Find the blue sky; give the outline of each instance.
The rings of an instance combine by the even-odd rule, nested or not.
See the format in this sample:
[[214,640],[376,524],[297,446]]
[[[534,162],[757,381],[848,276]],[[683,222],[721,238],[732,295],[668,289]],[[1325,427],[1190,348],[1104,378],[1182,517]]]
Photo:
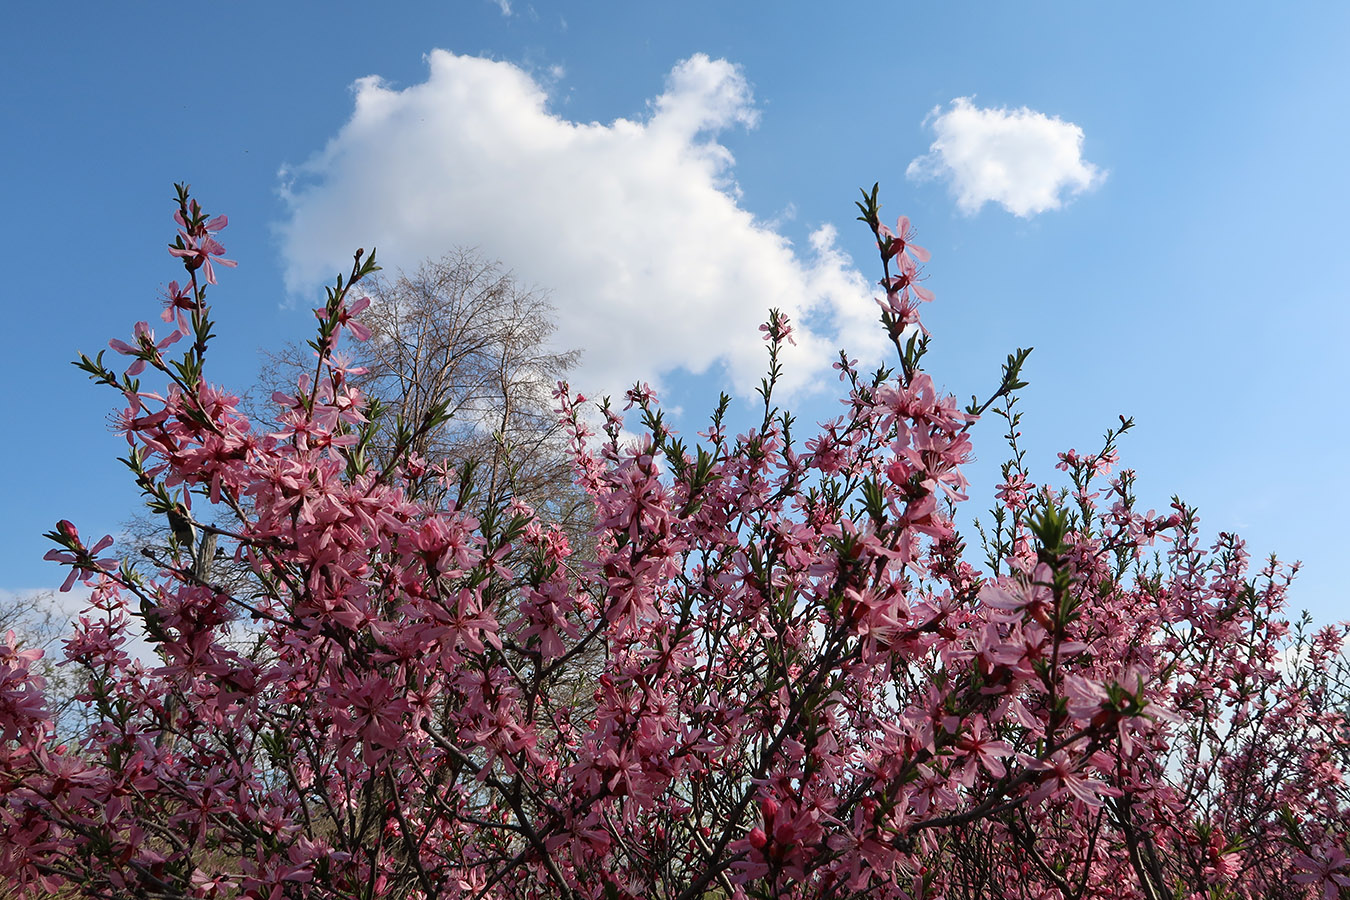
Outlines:
[[[864,358],[878,350],[866,283],[875,278],[872,251],[851,206],[858,187],[880,181],[887,215],[909,214],[932,255],[928,284],[939,298],[924,314],[936,341],[927,366],[940,384],[964,398],[993,388],[1005,353],[1033,344],[1023,424],[1034,475],[1049,479],[1057,449],[1092,449],[1121,412],[1139,421],[1122,446],[1145,506],[1165,507],[1173,492],[1199,506],[1206,531],[1238,530],[1254,552],[1305,561],[1293,602],[1326,621],[1345,617],[1343,513],[1350,499],[1342,393],[1350,380],[1346,353],[1350,115],[1350,7],[1340,4],[1171,4],[798,4],[464,3],[230,3],[210,8],[152,3],[27,4],[12,11],[0,40],[9,138],[0,150],[0,240],[7,262],[3,469],[0,591],[59,585],[40,534],[65,516],[94,536],[117,529],[137,501],[105,421],[116,397],[87,383],[67,361],[158,315],[158,291],[178,272],[163,248],[172,234],[171,182],[188,180],[208,210],[231,216],[222,240],[239,264],[212,294],[219,323],[212,380],[243,390],[256,379],[258,350],[306,335],[319,284],[359,246],[377,245],[388,267],[470,243],[553,295],[563,340],[588,354],[576,381],[617,390],[636,377],[652,381],[692,435],[723,383],[746,390],[760,358],[755,324],[771,302],[795,310],[809,333],[793,363],[795,405],[803,423],[835,415],[828,358],[839,341]],[[986,508],[1003,454],[996,420],[977,430],[972,508]]]

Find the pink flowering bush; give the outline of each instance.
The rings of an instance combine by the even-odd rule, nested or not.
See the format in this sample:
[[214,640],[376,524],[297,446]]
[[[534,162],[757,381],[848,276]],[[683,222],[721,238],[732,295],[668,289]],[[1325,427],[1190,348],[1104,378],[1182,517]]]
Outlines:
[[[124,374],[83,356],[80,366],[125,397],[126,465],[173,533],[167,551],[136,567],[61,522],[52,555],[94,591],[65,650],[94,724],[75,741],[56,741],[30,653],[0,642],[0,873],[23,894],[99,897],[793,898],[1330,898],[1349,894],[1345,630],[1291,625],[1281,610],[1291,571],[1274,562],[1254,572],[1236,537],[1200,548],[1194,512],[1179,503],[1164,517],[1135,509],[1130,471],[1115,472],[1117,429],[1097,454],[1063,454],[1069,489],[1033,484],[1016,442],[1022,350],[1009,359],[993,397],[964,410],[923,371],[921,261],[906,218],[893,231],[880,223],[875,188],[859,206],[882,255],[882,321],[897,349],[896,369],[865,376],[841,355],[845,412],[801,444],[773,396],[790,322],[774,312],[764,328],[769,359],[758,425],[732,435],[725,396],[696,445],[675,437],[645,385],[627,393],[647,433],[636,446],[620,443],[620,414],[603,403],[603,435],[590,433],[582,399],[559,386],[559,411],[569,424],[578,481],[595,502],[598,548],[586,559],[520,501],[481,502],[469,474],[435,468],[407,450],[443,413],[400,425],[392,458],[367,452],[375,423],[334,352],[344,332],[361,339],[359,282],[376,267],[361,251],[318,311],[314,372],[280,395],[281,431],[259,434],[203,370],[213,325],[205,288],[215,281],[225,217],[208,218],[180,187],[175,245],[188,282],[170,284],[164,340],[143,323],[111,348],[131,359]],[[1007,419],[1012,447],[980,572],[953,525],[974,421],[991,410]],[[216,545],[254,573],[245,590],[213,583],[209,557]],[[437,509],[410,500],[405,483],[439,476],[452,497]],[[126,644],[143,630],[157,663],[132,660]],[[582,704],[558,688],[588,684]]]

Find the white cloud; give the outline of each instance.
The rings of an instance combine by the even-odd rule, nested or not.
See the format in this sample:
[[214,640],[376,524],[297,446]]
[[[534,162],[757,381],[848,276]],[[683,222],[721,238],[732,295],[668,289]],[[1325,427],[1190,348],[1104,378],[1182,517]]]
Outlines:
[[490,0],[490,2],[494,2],[504,17],[508,17],[512,15],[512,7],[511,0]]
[[1084,192],[1104,180],[1105,173],[1081,157],[1084,134],[1080,126],[1024,107],[1017,109],[975,107],[969,98],[956,98],[948,111],[936,106],[925,121],[936,135],[928,153],[911,161],[906,174],[916,180],[939,178],[947,179],[963,213],[972,214],[992,200],[1016,216],[1027,217],[1062,206],[1065,199]]
[[[57,662],[64,661],[64,641],[74,633],[76,624],[82,615],[98,622],[104,614],[89,605],[93,589],[78,581],[67,593],[51,589],[0,589],[0,637],[8,629],[13,629],[19,637],[43,649],[45,657]],[[121,649],[132,658],[150,666],[161,665],[153,645],[147,640],[139,619],[131,615],[126,641]]]
[[542,84],[516,65],[437,50],[429,55],[428,80],[398,91],[373,75],[356,82],[354,114],[322,151],[296,170],[282,173],[289,218],[280,227],[288,290],[308,296],[344,266],[354,248],[376,245],[385,268],[408,267],[460,245],[473,247],[513,269],[520,281],[549,290],[559,313],[559,347],[581,347],[586,357],[572,384],[581,390],[620,392],[638,379],[660,384],[662,374],[726,365],[738,392],[749,395],[767,360],[758,328],[771,306],[780,307],[798,324],[798,346],[789,349],[785,387],[802,388],[827,369],[841,345],[865,360],[880,358],[884,339],[868,282],[837,247],[832,226],[818,227],[804,252],[739,205],[731,154],[717,136],[733,126],[753,127],[758,117],[750,86],[736,65],[697,54],[675,66],[645,119],[579,124],[552,112]]

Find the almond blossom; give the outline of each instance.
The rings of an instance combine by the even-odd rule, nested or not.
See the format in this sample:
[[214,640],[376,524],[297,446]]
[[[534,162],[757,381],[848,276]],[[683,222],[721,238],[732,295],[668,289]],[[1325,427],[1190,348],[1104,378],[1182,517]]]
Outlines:
[[[1013,355],[987,401],[962,408],[922,366],[926,344],[895,326],[918,310],[882,308],[899,363],[869,378],[841,355],[843,413],[804,440],[773,394],[791,323],[774,311],[763,330],[769,361],[761,414],[739,423],[722,403],[695,444],[668,429],[653,389],[639,384],[626,398],[645,435],[626,443],[619,413],[606,402],[596,416],[563,384],[555,394],[580,484],[595,509],[593,546],[579,546],[518,498],[475,495],[471,475],[434,466],[411,449],[438,414],[403,424],[387,457],[363,457],[379,418],[334,352],[345,334],[361,340],[359,283],[377,267],[361,252],[317,310],[316,368],[275,399],[277,430],[256,430],[232,393],[206,380],[204,358],[214,323],[195,273],[211,282],[225,216],[210,217],[180,188],[176,247],[193,280],[171,307],[194,341],[173,361],[141,330],[131,355],[166,383],[153,391],[84,357],[79,366],[122,398],[128,466],[152,513],[168,517],[175,539],[132,560],[100,559],[111,538],[86,548],[72,524],[59,522],[50,556],[93,589],[63,652],[89,726],[58,735],[31,651],[0,640],[0,872],[21,896],[323,898],[1005,898],[1334,897],[1349,889],[1345,628],[1307,629],[1283,613],[1292,572],[1274,560],[1253,571],[1243,543],[1230,534],[1203,548],[1195,512],[1178,501],[1166,517],[1135,510],[1130,477],[1113,470],[1121,424],[1097,454],[1064,454],[1065,491],[1031,487],[1014,436],[984,570],[970,562],[956,518],[980,415],[999,408],[1012,426],[1023,351]],[[880,224],[875,188],[859,206],[878,246],[886,286],[928,259],[903,216],[893,231]],[[444,481],[438,504],[415,500],[415,479]],[[153,647],[147,662],[126,651],[136,635]]]

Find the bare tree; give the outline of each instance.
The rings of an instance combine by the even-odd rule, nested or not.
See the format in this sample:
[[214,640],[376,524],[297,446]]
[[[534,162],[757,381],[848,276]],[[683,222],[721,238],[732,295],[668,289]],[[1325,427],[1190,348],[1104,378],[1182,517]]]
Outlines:
[[[367,341],[348,345],[345,351],[356,370],[349,380],[385,409],[380,428],[367,450],[378,458],[392,450],[398,422],[419,423],[441,405],[446,411],[445,423],[421,436],[412,449],[430,462],[472,467],[480,499],[491,505],[513,496],[532,505],[544,520],[564,526],[570,537],[583,538],[590,526],[587,499],[573,484],[573,472],[553,406],[552,387],[579,359],[578,351],[559,352],[548,345],[554,331],[554,308],[540,291],[523,288],[508,271],[472,250],[460,249],[393,278],[376,278],[365,289],[372,303],[360,318],[372,334]],[[297,377],[311,368],[306,350],[292,345],[267,357],[262,380],[267,390],[293,388]],[[424,500],[439,502],[444,498],[444,483],[430,477],[420,487]]]

